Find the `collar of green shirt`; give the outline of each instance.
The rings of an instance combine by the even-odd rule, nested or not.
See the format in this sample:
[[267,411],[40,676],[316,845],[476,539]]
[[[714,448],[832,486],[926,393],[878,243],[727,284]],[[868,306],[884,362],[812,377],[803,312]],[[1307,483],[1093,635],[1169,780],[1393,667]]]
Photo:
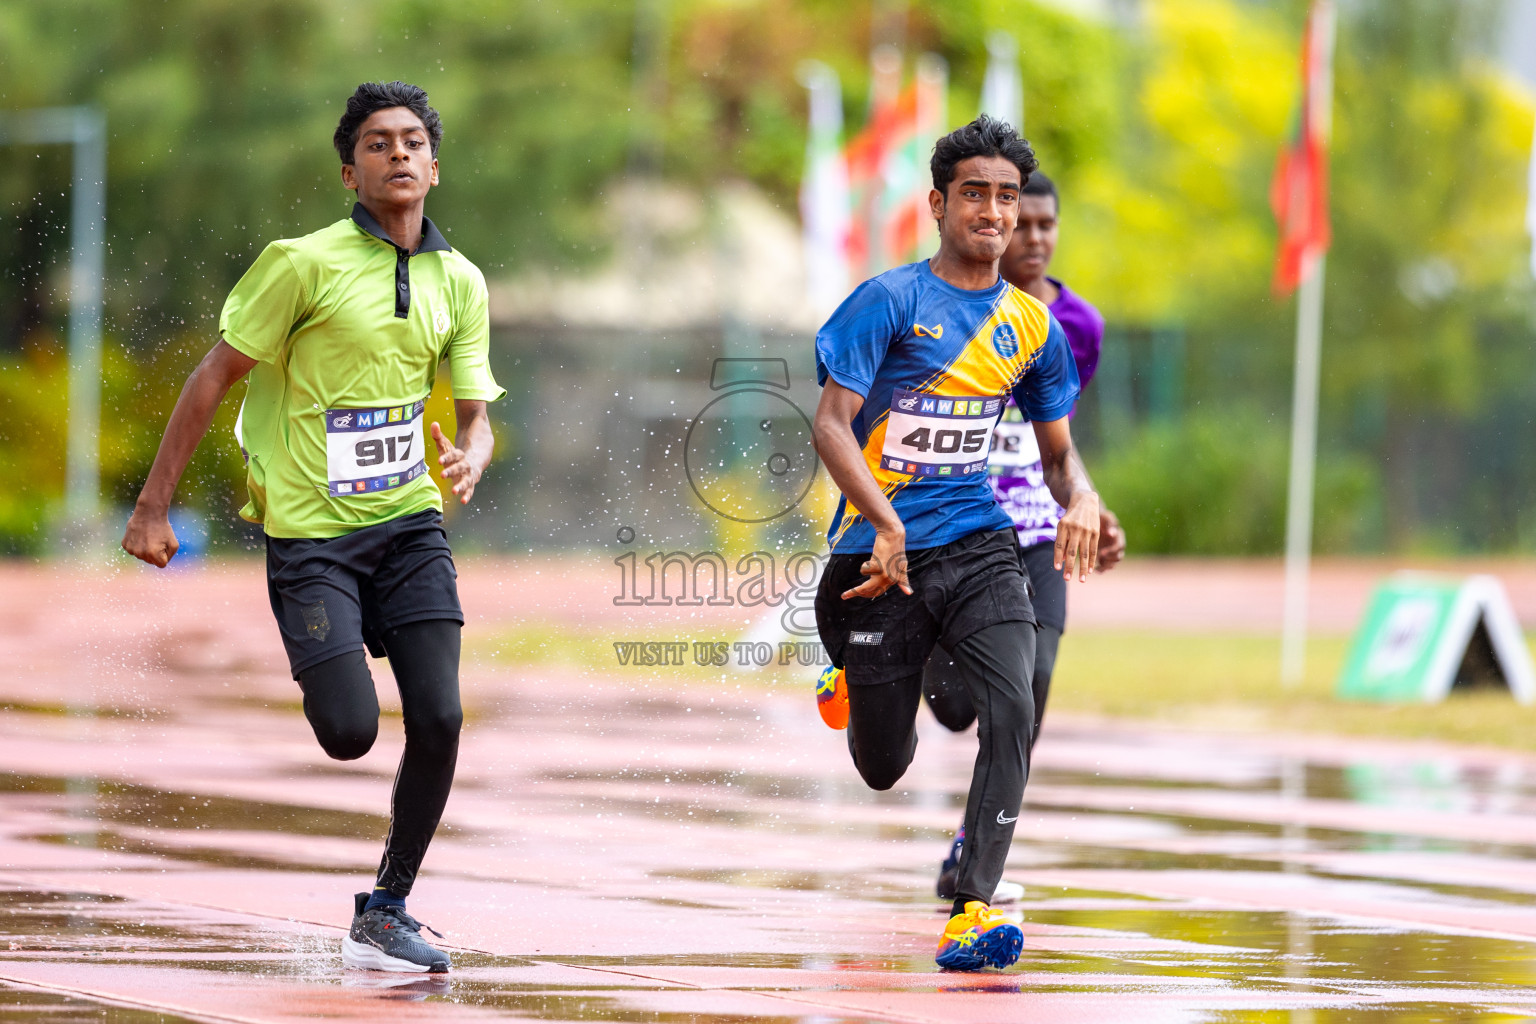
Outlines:
[[350,217],[360,229],[393,247],[396,253],[395,283],[394,288],[395,318],[408,319],[411,296],[409,278],[409,259],[413,256],[434,251],[452,252],[451,248],[431,220],[424,216],[421,242],[414,253],[408,252],[395,243],[362,204],[355,203]]
[[[392,246],[399,252],[405,252],[390,237],[376,220],[362,204],[355,203],[350,216],[358,226],[371,235]],[[424,216],[422,237],[418,248],[413,252],[404,254],[410,256],[433,251],[452,251],[450,246],[430,219]]]

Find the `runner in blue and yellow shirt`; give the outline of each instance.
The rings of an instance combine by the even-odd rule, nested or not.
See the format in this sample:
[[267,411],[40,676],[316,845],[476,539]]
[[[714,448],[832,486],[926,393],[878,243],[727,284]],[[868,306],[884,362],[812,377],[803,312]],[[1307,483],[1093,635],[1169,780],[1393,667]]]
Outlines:
[[1010,395],[1034,426],[1046,481],[1065,510],[1053,549],[1054,571],[1085,580],[1097,559],[1100,503],[1072,442],[1067,417],[1078,395],[1077,374],[1065,334],[1044,304],[1000,278],[998,266],[1017,219],[1019,192],[1037,165],[1032,149],[1012,128],[984,116],[937,141],[932,159],[931,211],[939,226],[940,248],[934,258],[884,273],[857,288],[818,333],[815,349],[823,392],[813,425],[818,452],[843,495],[828,534],[832,551],[815,599],[819,633],[846,690],[850,752],[865,783],[880,791],[895,785],[912,761],[925,664],[937,644],[950,652],[978,711],[980,750],[966,807],[966,844],[958,872],[954,908],[935,959],[942,967],[970,970],[1013,963],[1022,945],[1022,933],[990,909],[1022,803],[1034,715],[1031,685],[1036,627],[1010,518],[996,504],[986,474],[992,429]]
[[[1065,513],[1046,484],[1039,448],[1032,427],[1012,400],[993,434],[988,474],[995,498],[1014,524],[1021,557],[1032,586],[1032,602],[1038,626],[1032,682],[1034,709],[1032,743],[1038,741],[1060,641],[1066,625],[1066,582],[1052,570],[1057,526]],[[1059,236],[1060,202],[1054,182],[1037,170],[1021,190],[1017,224],[999,265],[1002,278],[1045,304],[1065,332],[1082,388],[1086,389],[1098,365],[1105,321],[1096,308],[1058,279],[1047,275]],[[976,711],[951,657],[940,649],[932,655],[925,670],[924,697],[938,720],[952,731],[964,731],[976,720]],[[1123,558],[1126,536],[1113,512],[1101,506],[1098,570],[1109,571]],[[936,889],[939,898],[952,899],[965,833],[960,830],[940,868]],[[994,904],[1022,898],[1024,886],[1004,878],[994,894]]]

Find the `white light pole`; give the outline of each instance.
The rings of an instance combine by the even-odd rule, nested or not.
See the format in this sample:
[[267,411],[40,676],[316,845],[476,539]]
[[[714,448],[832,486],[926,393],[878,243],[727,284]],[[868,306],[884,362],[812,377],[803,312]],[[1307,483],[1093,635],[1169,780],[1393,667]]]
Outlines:
[[1308,595],[1314,504],[1314,487],[1318,413],[1323,289],[1325,273],[1325,256],[1319,255],[1298,288],[1298,312],[1287,515],[1281,676],[1287,687],[1299,685],[1304,676],[1307,633]]
[[104,113],[94,107],[78,106],[0,113],[0,143],[27,145],[69,144],[72,148],[71,242],[70,307],[68,325],[69,360],[65,514],[71,528],[93,523],[100,513],[100,462],[99,439],[102,350],[101,345],[105,222],[106,130]]

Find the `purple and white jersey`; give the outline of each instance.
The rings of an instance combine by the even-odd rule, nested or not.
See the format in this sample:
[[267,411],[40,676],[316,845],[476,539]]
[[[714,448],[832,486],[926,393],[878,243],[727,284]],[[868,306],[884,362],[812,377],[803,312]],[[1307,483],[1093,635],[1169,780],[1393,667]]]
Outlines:
[[[1042,461],[1033,429],[1010,399],[993,435],[989,464],[989,478],[996,501],[1014,522],[1021,548],[1055,540],[1057,527],[1065,511],[1056,503],[1044,481]],[[1053,277],[1047,279],[1059,289],[1058,298],[1048,307],[1065,331],[1076,364],[1081,388],[1085,388],[1096,370],[1102,343],[1104,319],[1094,307]]]

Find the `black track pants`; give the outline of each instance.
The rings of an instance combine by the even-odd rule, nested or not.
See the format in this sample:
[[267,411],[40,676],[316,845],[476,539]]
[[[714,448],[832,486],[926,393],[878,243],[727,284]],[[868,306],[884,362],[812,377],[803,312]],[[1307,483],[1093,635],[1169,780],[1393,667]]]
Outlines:
[[[941,649],[936,649],[925,667],[923,681],[923,695],[937,720],[953,732],[965,731],[977,718],[968,690],[961,678],[953,657]],[[1037,637],[1031,686],[1034,708],[1034,717],[1031,739],[1031,746],[1039,737],[1062,633],[1056,627],[1041,625]]]
[[[1035,715],[1029,679],[1035,658],[1035,625],[1027,622],[1005,622],[985,628],[956,644],[953,653],[957,676],[964,685],[977,718],[979,747],[965,813],[965,841],[956,884],[956,898],[990,902],[1004,867],[1027,780],[1031,736]],[[923,694],[923,673],[919,671],[890,682],[849,687],[850,717],[847,740],[857,769],[868,785],[877,790],[890,789],[909,767],[916,748],[915,719]]]
[[[381,638],[399,687],[407,742],[392,790],[390,826],[376,884],[402,899],[409,894],[452,787],[462,719],[458,680],[461,625],[455,620],[435,619],[410,623],[385,631]],[[302,670],[299,676],[305,714],[322,746],[333,759],[352,760],[365,754],[376,739],[379,705],[363,651],[352,651]]]

